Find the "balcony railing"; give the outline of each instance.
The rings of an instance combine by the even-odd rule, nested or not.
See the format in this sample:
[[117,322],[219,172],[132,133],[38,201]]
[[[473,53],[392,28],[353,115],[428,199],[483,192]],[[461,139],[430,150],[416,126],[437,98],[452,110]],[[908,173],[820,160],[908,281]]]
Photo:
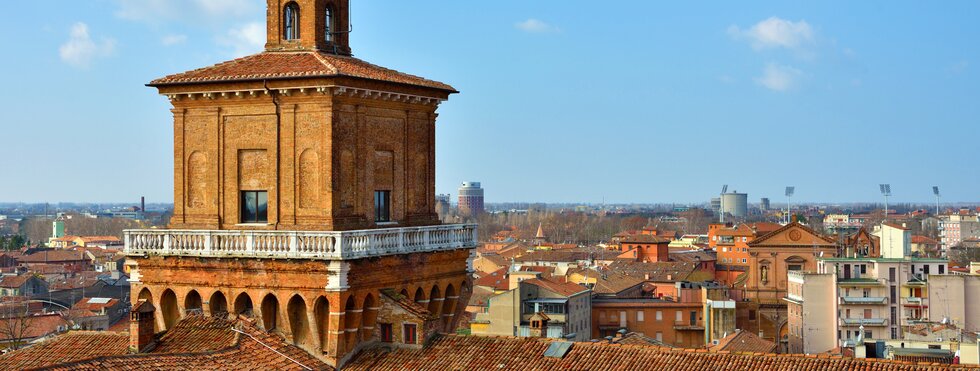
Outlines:
[[889,298],[883,297],[848,297],[840,297],[840,304],[868,305],[873,304],[887,304]]
[[843,325],[850,326],[883,326],[887,325],[887,319],[883,318],[844,318],[840,320],[843,322]]
[[693,323],[689,320],[685,321],[674,321],[674,330],[704,330],[704,325],[703,321],[696,321]]
[[165,256],[224,257],[262,258],[279,259],[284,258],[326,260],[347,260],[379,256],[477,247],[477,229],[475,224],[454,224],[447,225],[344,231],[189,230],[168,230],[162,229],[124,230],[125,254],[132,256],[160,255]]

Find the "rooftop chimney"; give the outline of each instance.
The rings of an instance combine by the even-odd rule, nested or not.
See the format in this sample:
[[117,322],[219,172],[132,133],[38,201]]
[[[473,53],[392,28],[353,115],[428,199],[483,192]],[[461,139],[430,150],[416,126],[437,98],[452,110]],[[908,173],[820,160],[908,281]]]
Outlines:
[[154,313],[156,308],[149,302],[144,299],[140,299],[137,303],[135,308],[131,311],[130,330],[130,351],[137,353],[143,353],[149,351],[154,344]]

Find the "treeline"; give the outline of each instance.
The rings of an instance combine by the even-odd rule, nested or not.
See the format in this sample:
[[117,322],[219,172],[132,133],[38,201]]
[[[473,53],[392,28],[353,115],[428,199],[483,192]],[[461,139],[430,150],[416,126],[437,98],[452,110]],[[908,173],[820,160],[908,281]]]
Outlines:
[[[65,235],[93,236],[114,236],[122,238],[122,232],[126,229],[135,229],[147,227],[141,221],[123,218],[93,218],[77,215],[65,220]],[[55,219],[47,218],[30,218],[22,221],[20,227],[20,233],[29,240],[29,242],[34,244],[47,242],[52,235],[53,229],[52,223]]]

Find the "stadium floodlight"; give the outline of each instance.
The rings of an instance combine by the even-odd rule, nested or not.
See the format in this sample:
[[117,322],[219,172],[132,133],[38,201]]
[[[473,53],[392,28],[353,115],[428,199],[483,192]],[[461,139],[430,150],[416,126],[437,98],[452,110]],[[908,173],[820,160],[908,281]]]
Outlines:
[[890,184],[880,184],[880,191],[885,198],[884,220],[887,221],[888,213],[888,198],[892,195],[891,191]]
[[795,186],[787,186],[785,189],[785,194],[788,200],[787,203],[787,208],[786,223],[788,224],[792,221],[791,218],[791,199],[795,192]]

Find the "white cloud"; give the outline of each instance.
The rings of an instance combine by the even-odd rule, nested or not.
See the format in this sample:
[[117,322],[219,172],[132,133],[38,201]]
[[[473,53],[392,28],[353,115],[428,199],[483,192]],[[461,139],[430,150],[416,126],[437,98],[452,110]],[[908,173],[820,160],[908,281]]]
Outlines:
[[762,76],[755,78],[756,83],[769,89],[775,91],[782,92],[790,90],[794,88],[798,85],[798,81],[802,74],[800,70],[794,68],[773,63],[768,63],[764,69]]
[[801,49],[814,41],[814,32],[811,26],[804,20],[796,22],[786,20],[776,17],[771,17],[757,23],[750,28],[744,30],[735,25],[730,26],[728,31],[731,36],[737,39],[743,39],[748,40],[754,49],[759,50],[771,48]]
[[91,38],[87,24],[79,22],[72,26],[69,35],[68,41],[61,45],[59,49],[59,54],[63,62],[75,67],[84,68],[89,66],[94,59],[112,55],[115,49],[115,41],[111,39],[104,39],[97,43]]
[[180,34],[170,34],[165,36],[161,38],[161,43],[165,46],[171,46],[175,45],[182,44],[187,41],[187,36]]
[[529,33],[551,33],[561,31],[557,27],[540,20],[531,18],[524,21],[516,23],[515,26],[516,29]]
[[253,22],[229,30],[223,35],[216,38],[218,43],[232,48],[233,54],[237,57],[243,56],[259,52],[263,49],[266,41],[266,29],[264,23],[257,22]]
[[264,4],[256,0],[243,1],[239,0],[115,0],[118,5],[116,16],[128,20],[152,23],[159,23],[163,21],[173,20],[192,23],[213,23],[216,17],[221,18],[237,18],[251,16],[260,12],[259,6]]

